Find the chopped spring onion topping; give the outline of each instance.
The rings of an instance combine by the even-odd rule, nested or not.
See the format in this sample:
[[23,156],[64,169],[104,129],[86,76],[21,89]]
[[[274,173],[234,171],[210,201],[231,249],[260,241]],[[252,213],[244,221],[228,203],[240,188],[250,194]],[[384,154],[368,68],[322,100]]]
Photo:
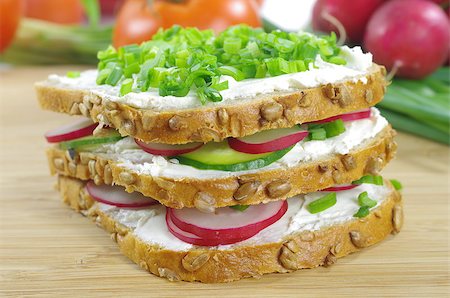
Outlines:
[[120,89],[120,95],[123,96],[131,92],[132,91],[133,81],[132,79],[128,78],[123,81],[121,86]]
[[365,190],[365,192],[360,193],[358,197],[358,202],[361,207],[366,206],[370,208],[374,207],[377,205],[377,201],[369,198],[368,194]]
[[306,208],[312,214],[318,213],[323,211],[335,205],[336,203],[336,193],[332,192],[316,200],[309,203]]
[[373,184],[382,186],[383,184],[383,179],[381,176],[373,175],[366,175],[357,180],[352,182],[352,184],[360,185],[361,184]]
[[365,217],[370,214],[369,207],[367,206],[364,206],[360,207],[358,211],[352,216],[356,217],[361,218]]
[[400,181],[399,181],[395,179],[391,179],[390,181],[393,186],[396,190],[401,190],[403,187]]
[[80,77],[80,72],[72,71],[68,71],[66,74],[67,77],[72,78],[76,78]]
[[227,89],[228,85],[221,80],[221,76],[225,75],[233,77],[237,81],[252,78],[261,78],[297,72],[305,71],[314,66],[314,62],[317,56],[330,63],[341,65],[347,63],[344,57],[340,56],[340,49],[336,44],[336,38],[334,34],[320,38],[307,33],[292,33],[277,31],[269,33],[243,25],[228,28],[216,36],[212,30],[200,30],[196,28],[184,28],[176,26],[166,30],[161,30],[150,40],[139,45],[134,44],[121,47],[117,49],[111,46],[105,50],[98,53],[98,69],[97,84],[108,84],[114,86],[122,84],[126,78],[132,79],[135,86],[135,92],[144,92],[151,88],[157,88],[160,96],[186,96],[190,91],[195,92],[202,103],[209,101],[221,101],[222,97],[219,91]]
[[235,206],[230,206],[230,208],[235,209],[235,210],[243,212],[244,211],[250,206],[248,205],[233,205]]
[[337,120],[321,124],[310,124],[308,125],[308,129],[309,133],[308,140],[324,140],[328,138],[334,137],[341,134],[346,131],[344,123],[342,119],[337,119]]

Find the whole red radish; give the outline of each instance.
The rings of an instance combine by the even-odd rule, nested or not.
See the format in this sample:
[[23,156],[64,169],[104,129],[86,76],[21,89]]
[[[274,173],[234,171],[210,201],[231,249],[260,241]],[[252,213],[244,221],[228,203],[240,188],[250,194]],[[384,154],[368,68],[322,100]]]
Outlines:
[[350,42],[357,43],[363,40],[364,32],[366,26],[371,16],[375,11],[385,0],[318,0],[314,7],[312,21],[313,29],[318,31],[329,32],[333,31],[338,33],[338,30],[334,24],[328,20],[327,15],[330,15],[336,19],[342,24],[347,34],[347,38]]
[[386,3],[373,15],[368,24],[364,39],[364,47],[373,54],[375,62],[385,65],[389,69],[398,68],[396,75],[406,78],[419,79],[429,75],[445,62],[448,55],[450,39],[449,19],[441,8],[433,2],[425,0],[395,0]]

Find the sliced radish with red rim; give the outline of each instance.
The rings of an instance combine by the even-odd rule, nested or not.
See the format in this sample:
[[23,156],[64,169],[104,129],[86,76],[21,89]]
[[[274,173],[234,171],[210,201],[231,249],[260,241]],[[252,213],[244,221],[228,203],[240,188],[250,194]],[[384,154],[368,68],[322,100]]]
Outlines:
[[91,119],[84,118],[86,119],[80,119],[70,124],[62,126],[47,132],[45,136],[48,142],[53,143],[71,140],[79,138],[86,136],[91,135],[97,126],[98,124],[94,123]]
[[194,245],[205,246],[213,246],[231,244],[242,241],[243,240],[237,239],[229,239],[225,240],[215,239],[205,239],[193,234],[182,230],[175,225],[170,217],[169,213],[166,213],[166,221],[169,232],[177,238],[184,242],[189,243]]
[[244,212],[238,211],[231,208],[218,208],[215,213],[204,213],[194,208],[173,209],[167,208],[167,215],[176,227],[185,232],[190,233],[204,239],[215,240],[219,240],[220,244],[230,243],[230,241],[240,242],[255,235],[265,228],[271,225],[280,219],[287,212],[288,204],[286,201],[277,201],[269,203],[251,206]]
[[291,146],[299,142],[308,136],[308,132],[297,126],[293,126],[295,127],[268,130],[259,132],[253,135],[247,136],[240,138],[229,138],[228,141],[230,147],[235,150],[240,152],[252,154],[258,154],[271,152],[281,150]]
[[96,185],[93,181],[89,181],[86,186],[86,189],[91,197],[98,202],[118,207],[127,208],[134,208],[145,207],[153,205],[158,203],[156,200],[146,197],[140,193],[136,192],[130,193],[126,192],[123,187],[118,186],[100,185]]
[[318,124],[325,123],[333,121],[340,119],[345,122],[366,119],[371,117],[371,109],[369,108],[367,109],[366,109],[350,113],[347,113],[339,115],[324,119],[307,123],[304,124]]
[[342,185],[336,185],[332,187],[321,190],[323,191],[336,192],[348,190],[352,189],[359,186],[360,185],[348,184],[344,184]]
[[135,139],[135,141],[145,152],[156,155],[167,156],[174,156],[183,154],[191,152],[197,150],[204,144],[197,142],[178,145],[163,144],[157,143],[148,143]]

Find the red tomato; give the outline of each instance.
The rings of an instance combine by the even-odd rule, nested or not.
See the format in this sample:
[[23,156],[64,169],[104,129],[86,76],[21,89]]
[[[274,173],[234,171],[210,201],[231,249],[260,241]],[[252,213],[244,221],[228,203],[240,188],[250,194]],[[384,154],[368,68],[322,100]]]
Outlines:
[[115,46],[119,46],[132,43],[140,43],[150,39],[159,27],[168,28],[176,24],[187,27],[197,27],[200,29],[213,29],[220,32],[229,26],[243,23],[255,27],[261,26],[261,21],[258,12],[259,5],[256,0],[230,0],[222,1],[200,0],[187,0],[179,2],[174,2],[166,0],[156,0],[150,8],[146,0],[127,0],[124,4],[119,12],[113,36],[113,42]]
[[1,0],[0,3],[0,53],[9,45],[12,40],[14,36],[19,23],[22,12],[22,2],[18,0]]
[[83,7],[80,0],[25,0],[25,16],[29,17],[48,21],[63,24],[78,24],[83,21],[84,17],[84,12]]
[[154,7],[148,6],[146,0],[127,0],[122,6],[118,13],[113,34],[113,44],[117,47],[128,44],[139,43],[150,39],[162,25],[159,15],[155,12]]

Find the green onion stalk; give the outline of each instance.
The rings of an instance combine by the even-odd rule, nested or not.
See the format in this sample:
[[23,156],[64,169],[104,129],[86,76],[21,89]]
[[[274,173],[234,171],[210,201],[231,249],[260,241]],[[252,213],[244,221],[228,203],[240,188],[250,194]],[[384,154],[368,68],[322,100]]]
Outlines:
[[430,76],[422,80],[414,80],[394,79],[392,83],[388,88],[386,95],[383,101],[378,104],[381,112],[396,129],[418,135],[445,144],[450,145],[450,71],[448,67],[442,67]]

